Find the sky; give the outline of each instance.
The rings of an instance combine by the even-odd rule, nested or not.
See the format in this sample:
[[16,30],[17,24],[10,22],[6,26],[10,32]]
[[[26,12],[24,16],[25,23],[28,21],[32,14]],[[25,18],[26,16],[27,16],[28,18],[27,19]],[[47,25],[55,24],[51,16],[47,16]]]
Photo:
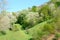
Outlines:
[[39,6],[49,1],[50,0],[7,0],[7,11],[12,12],[20,11],[24,9],[28,9],[26,8],[34,6]]

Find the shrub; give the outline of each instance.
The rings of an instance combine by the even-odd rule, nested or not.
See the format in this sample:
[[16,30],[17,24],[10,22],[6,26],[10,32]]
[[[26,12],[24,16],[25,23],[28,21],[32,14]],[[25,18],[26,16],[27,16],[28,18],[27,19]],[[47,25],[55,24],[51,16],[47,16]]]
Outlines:
[[60,6],[60,2],[56,2],[55,4],[57,8],[58,7]]
[[6,32],[4,31],[0,31],[0,35],[6,35]]
[[55,36],[56,38],[60,38],[60,33],[56,33]]
[[47,24],[49,23],[45,24],[43,30],[48,32],[51,33],[55,33],[55,27],[51,24]]
[[14,31],[19,31],[21,29],[21,25],[19,24],[13,24],[12,29]]

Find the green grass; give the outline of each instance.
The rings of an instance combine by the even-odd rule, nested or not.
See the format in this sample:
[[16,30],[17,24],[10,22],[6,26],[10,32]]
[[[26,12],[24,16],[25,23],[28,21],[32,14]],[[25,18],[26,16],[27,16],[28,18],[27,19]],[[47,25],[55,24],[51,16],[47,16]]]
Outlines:
[[[26,34],[24,30],[21,30],[21,25],[17,24],[14,24],[14,27],[12,31],[8,30],[6,30],[6,35],[2,35],[4,34],[0,35],[0,40],[28,40],[32,37],[30,35]],[[15,27],[17,29],[19,29],[19,31],[14,31]]]
[[50,31],[49,33],[47,29],[47,31],[43,31],[45,25],[49,23],[47,22],[51,22],[53,20],[48,20],[46,21],[45,21],[36,25],[28,30],[29,35],[31,35],[34,40],[42,40],[43,37],[47,37],[50,33]]
[[5,31],[7,32],[6,35],[4,35],[0,36],[0,40],[27,40],[31,38],[32,37],[26,34],[21,30],[16,32],[12,31]]
[[43,28],[44,24],[48,23],[47,22],[43,22],[43,23],[38,24],[33,27],[29,29],[29,34],[31,35],[35,33],[40,30],[40,32]]
[[47,22],[54,20],[52,19],[50,20],[48,20],[38,24],[33,27],[29,29],[29,33],[30,32],[34,33],[31,31],[37,31],[39,30],[37,29],[42,30],[45,24],[47,24]]

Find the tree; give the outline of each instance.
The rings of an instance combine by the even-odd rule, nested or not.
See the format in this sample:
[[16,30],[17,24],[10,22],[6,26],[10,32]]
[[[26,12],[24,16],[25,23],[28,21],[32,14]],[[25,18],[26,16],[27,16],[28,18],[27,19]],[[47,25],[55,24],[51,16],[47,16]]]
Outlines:
[[25,12],[27,13],[23,12],[25,13],[20,13],[19,17],[18,15],[17,22],[15,23],[20,23],[18,24],[22,25],[23,30],[24,29],[27,29],[32,27],[37,24],[38,24],[39,20],[40,22],[38,12]]
[[7,15],[6,9],[7,7],[6,6],[7,0],[0,0],[0,31],[4,32],[6,30],[10,27],[10,20],[8,16]]
[[10,26],[10,20],[8,16],[7,15],[3,17],[0,19],[0,30],[5,30],[9,28]]
[[[49,5],[44,5],[46,6],[42,6],[42,7],[38,12],[40,17],[41,15],[43,18],[43,20],[47,20],[50,19],[51,13],[50,8],[49,10]],[[41,14],[42,12],[43,16]]]
[[32,6],[32,11],[35,12],[37,11],[36,7],[37,8],[36,6]]

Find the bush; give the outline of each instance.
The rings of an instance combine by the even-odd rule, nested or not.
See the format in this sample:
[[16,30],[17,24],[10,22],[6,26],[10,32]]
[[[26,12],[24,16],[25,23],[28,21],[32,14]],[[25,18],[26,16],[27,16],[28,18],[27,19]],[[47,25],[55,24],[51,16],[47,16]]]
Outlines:
[[53,24],[50,23],[49,25],[48,23],[44,25],[43,31],[46,31],[50,33],[55,33],[55,26],[54,28]]
[[14,31],[19,31],[21,29],[21,25],[19,24],[13,24],[12,28],[10,28]]
[[[41,17],[43,17],[44,22],[45,21],[51,18],[52,14],[51,15],[51,11],[48,5],[44,5],[46,6],[42,6],[42,7],[38,12]],[[43,15],[41,15],[42,12]]]
[[56,33],[55,36],[56,38],[60,38],[60,33]]
[[0,35],[6,35],[6,32],[4,31],[0,31]]
[[55,4],[57,8],[58,7],[60,6],[60,2],[56,2]]
[[24,21],[25,14],[22,14],[18,16],[16,24],[17,23],[18,23],[22,25]]

